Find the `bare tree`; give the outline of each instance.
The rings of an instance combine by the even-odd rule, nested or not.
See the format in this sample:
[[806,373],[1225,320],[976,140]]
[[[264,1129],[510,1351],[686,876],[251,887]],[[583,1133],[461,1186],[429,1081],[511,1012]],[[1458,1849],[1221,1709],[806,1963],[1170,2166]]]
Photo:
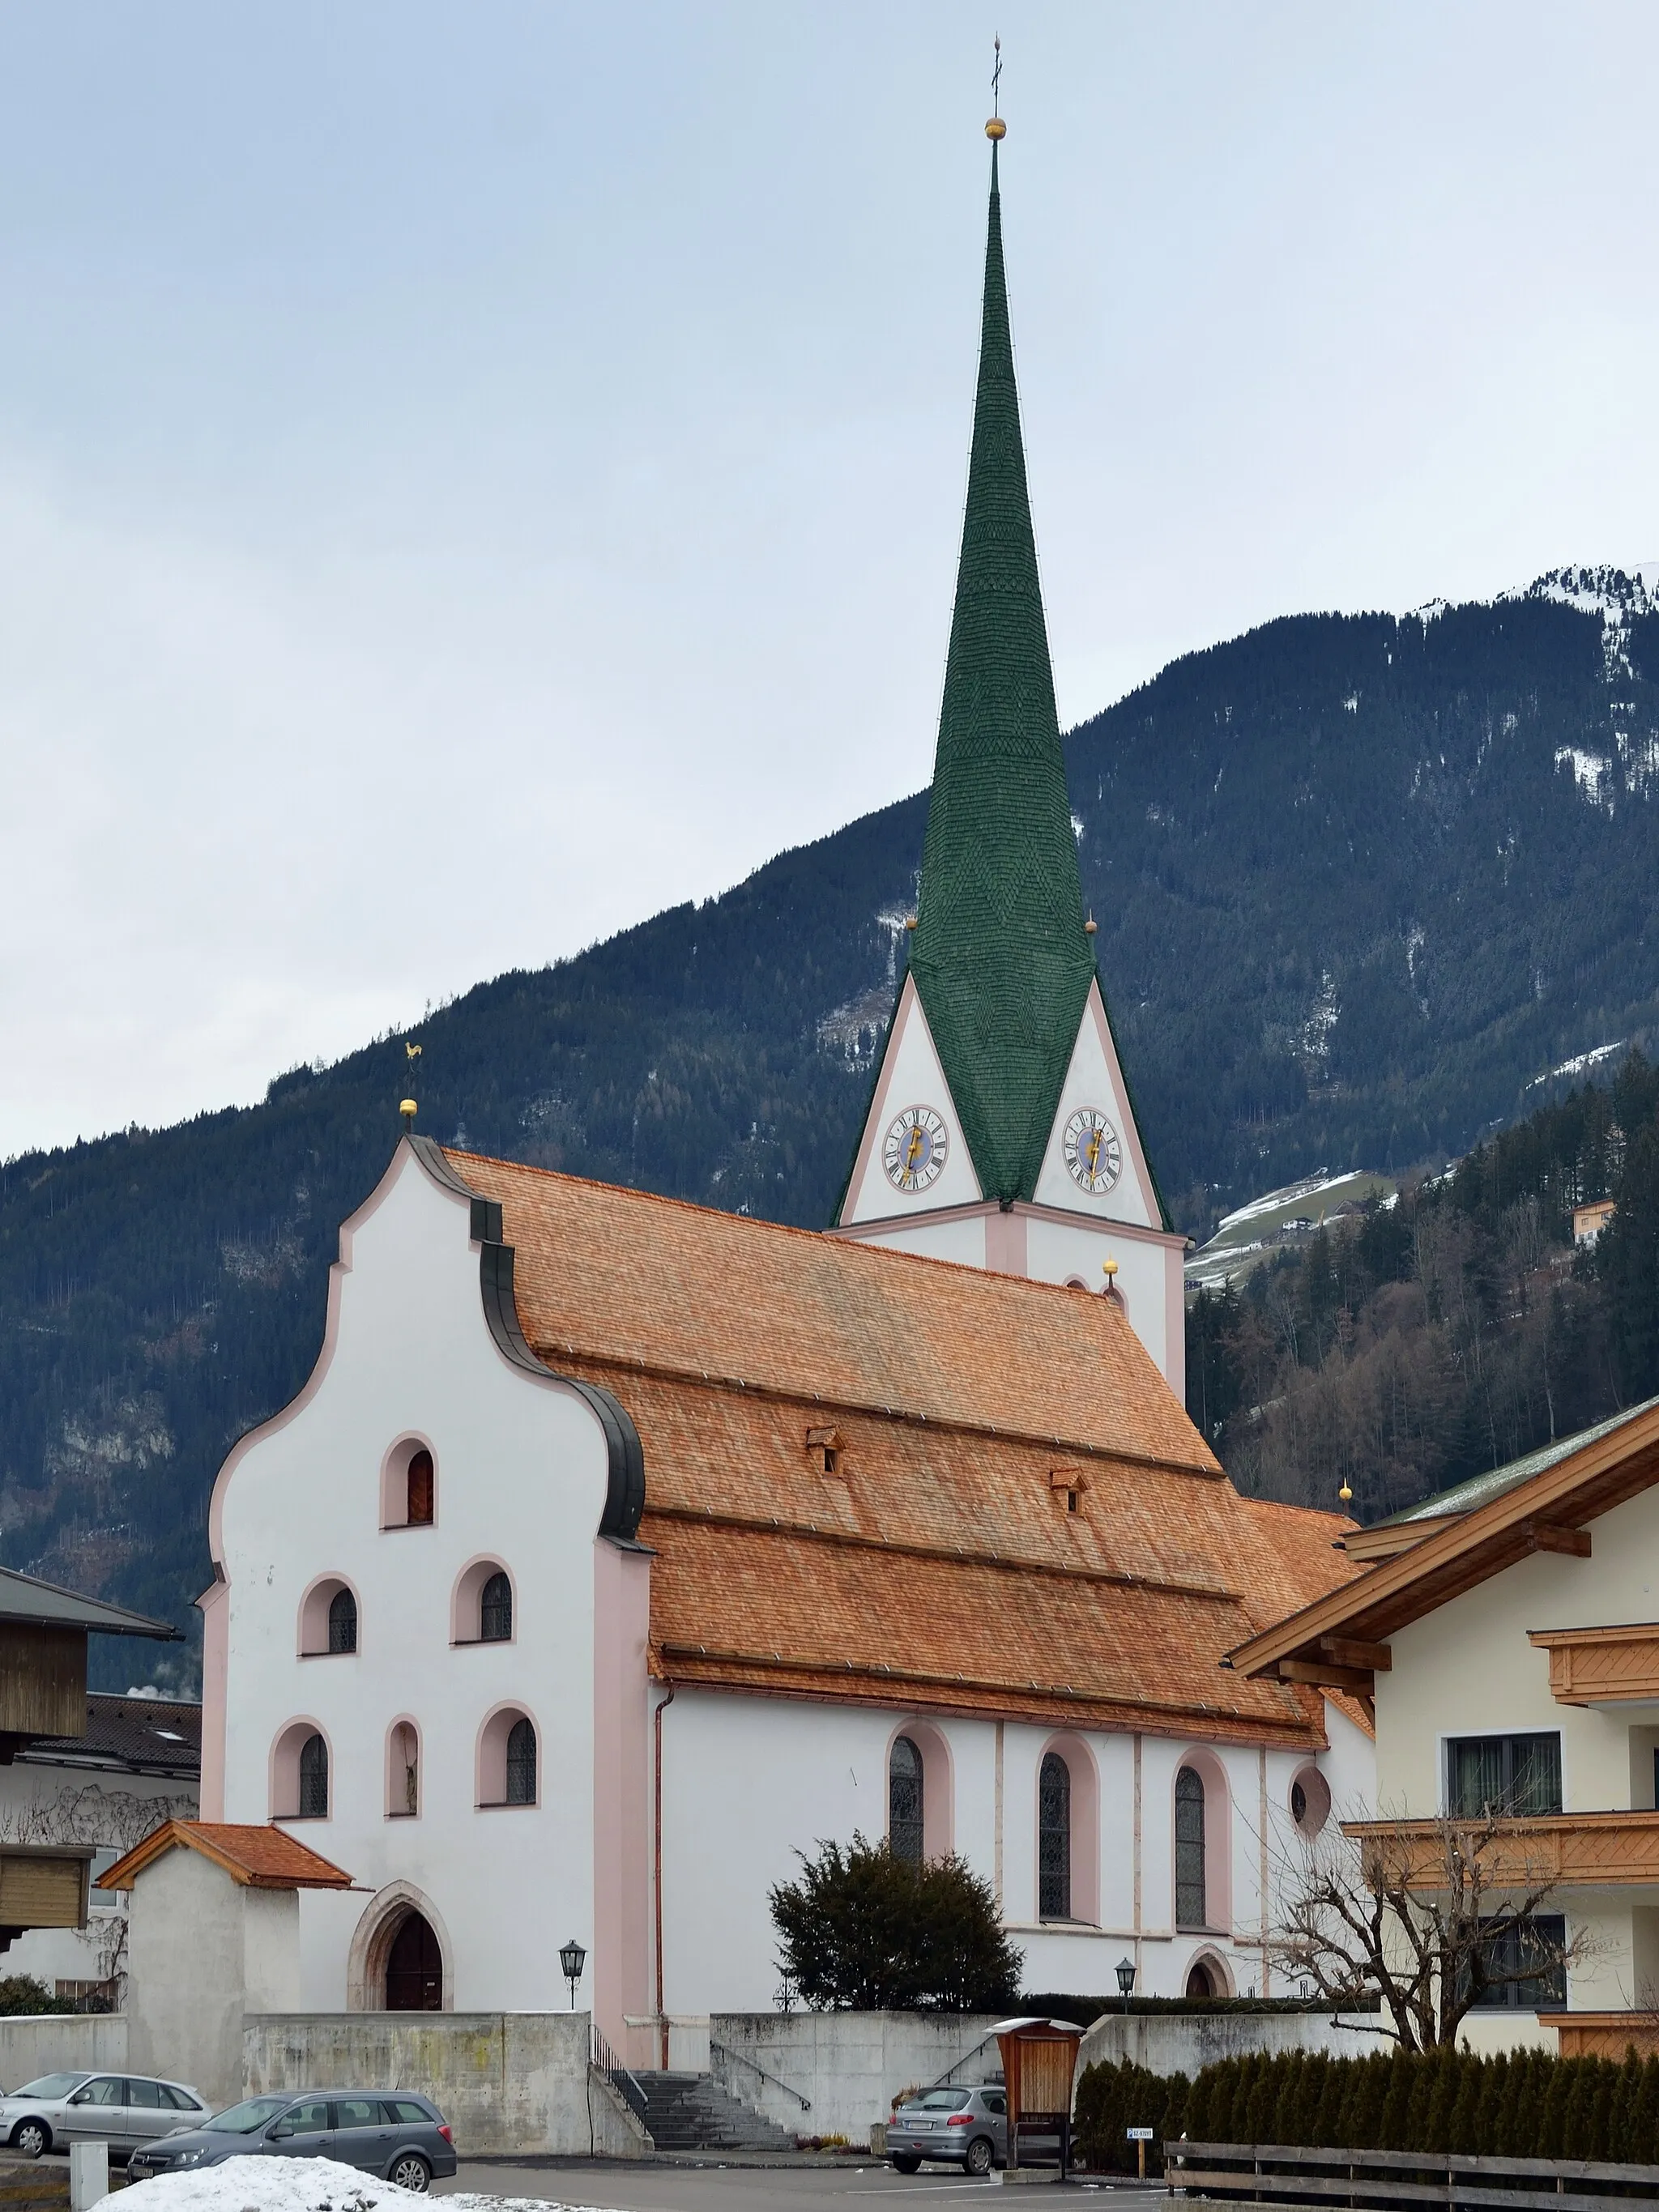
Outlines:
[[1268,1937],[1267,1954],[1276,1970],[1309,1984],[1335,2008],[1382,2002],[1382,2030],[1413,2051],[1454,2045],[1466,2014],[1504,1990],[1561,1982],[1567,1968],[1583,1966],[1604,1947],[1583,1926],[1556,1936],[1547,1916],[1560,1880],[1553,1856],[1528,1822],[1489,1808],[1479,1814],[1328,1823],[1316,1838],[1300,1839],[1294,1857],[1281,1856],[1278,1923]]

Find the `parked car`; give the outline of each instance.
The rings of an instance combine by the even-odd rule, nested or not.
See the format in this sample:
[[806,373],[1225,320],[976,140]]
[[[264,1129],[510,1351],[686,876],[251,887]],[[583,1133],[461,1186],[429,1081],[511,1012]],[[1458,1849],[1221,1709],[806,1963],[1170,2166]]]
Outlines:
[[210,2110],[204,2100],[189,2085],[156,2079],[79,2069],[47,2075],[0,2100],[0,2139],[32,2158],[77,2139],[105,2141],[114,2152],[129,2152],[183,2125],[199,2124]]
[[453,2177],[458,2166],[452,2130],[431,2101],[407,2092],[352,2090],[275,2094],[248,2098],[199,2124],[144,2146],[129,2160],[129,2178],[136,2182],[159,2174],[213,2166],[236,2156],[263,2155],[329,2158],[373,2172],[416,2193],[425,2192],[433,2179]]
[[982,2177],[1006,2162],[1007,2146],[1006,2095],[1000,2085],[973,2088],[933,2088],[904,2104],[895,2113],[886,2132],[886,2152],[893,2166],[902,2173],[915,2173],[924,2160],[961,2165],[969,2174]]

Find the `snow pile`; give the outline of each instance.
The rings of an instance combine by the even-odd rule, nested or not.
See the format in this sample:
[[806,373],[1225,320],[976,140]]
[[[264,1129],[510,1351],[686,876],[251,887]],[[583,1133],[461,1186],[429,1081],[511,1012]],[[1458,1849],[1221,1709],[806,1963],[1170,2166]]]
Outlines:
[[[418,2199],[389,2182],[345,2164],[325,2159],[249,2155],[232,2158],[216,2166],[154,2177],[119,2191],[119,2212],[408,2212]],[[497,2212],[509,2199],[460,2191],[443,2196],[445,2212]],[[549,2200],[513,2199],[514,2212],[585,2212],[585,2209]],[[112,2193],[100,2204],[115,2212],[116,2200]]]

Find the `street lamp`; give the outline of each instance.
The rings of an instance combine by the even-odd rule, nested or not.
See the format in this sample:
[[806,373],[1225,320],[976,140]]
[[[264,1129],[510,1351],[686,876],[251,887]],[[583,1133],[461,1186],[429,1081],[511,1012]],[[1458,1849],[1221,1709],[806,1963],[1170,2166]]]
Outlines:
[[569,2008],[574,2011],[576,1988],[584,1969],[587,1952],[573,1938],[562,1947],[559,1954],[562,1970],[569,1987]]
[[1129,1996],[1134,1984],[1137,1969],[1133,1960],[1126,1956],[1119,1961],[1115,1970],[1126,2016],[1127,2012]]

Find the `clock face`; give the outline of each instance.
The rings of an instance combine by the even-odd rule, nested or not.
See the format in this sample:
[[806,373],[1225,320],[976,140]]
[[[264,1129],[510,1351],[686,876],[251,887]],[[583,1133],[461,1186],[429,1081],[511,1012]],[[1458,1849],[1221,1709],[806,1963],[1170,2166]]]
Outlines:
[[1109,1118],[1098,1109],[1084,1106],[1072,1114],[1065,1125],[1062,1146],[1066,1164],[1074,1181],[1085,1191],[1097,1195],[1112,1190],[1119,1178],[1123,1161],[1119,1135]]
[[884,1141],[884,1165],[890,1182],[902,1192],[914,1193],[927,1189],[937,1180],[946,1162],[949,1147],[948,1128],[941,1115],[928,1106],[908,1106],[890,1124]]

